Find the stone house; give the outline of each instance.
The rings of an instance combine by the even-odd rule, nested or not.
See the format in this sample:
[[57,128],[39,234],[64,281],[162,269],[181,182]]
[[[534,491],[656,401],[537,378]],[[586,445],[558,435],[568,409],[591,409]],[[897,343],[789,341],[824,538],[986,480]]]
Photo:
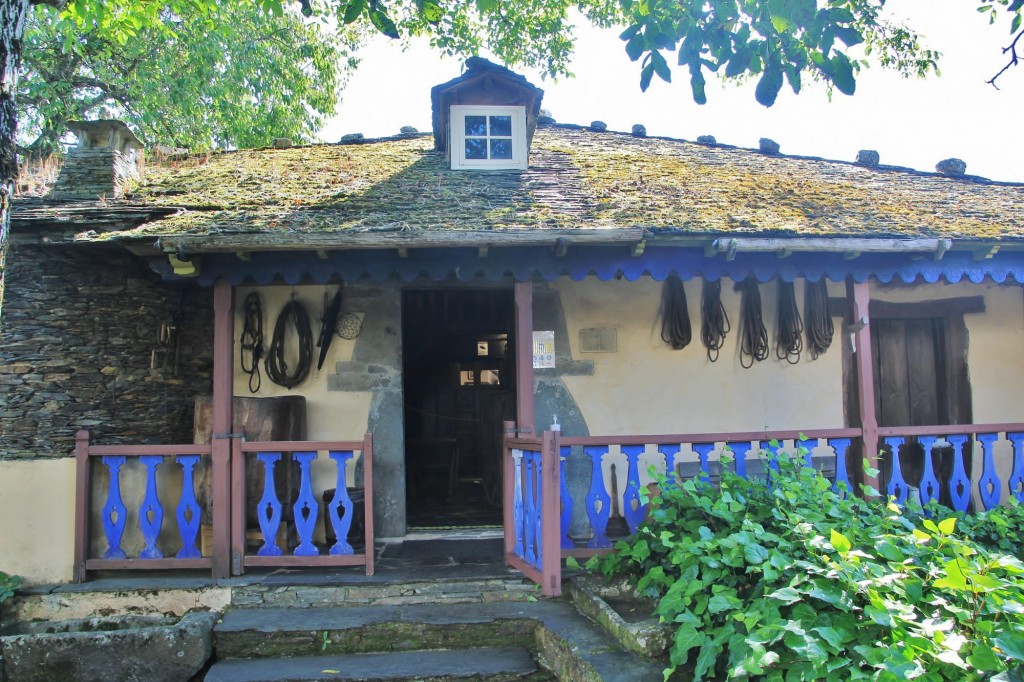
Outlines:
[[[507,69],[473,58],[463,76],[432,89],[434,133],[151,159],[142,170],[121,127],[102,123],[79,126],[88,154],[71,155],[55,195],[16,202],[0,346],[0,512],[12,522],[0,537],[0,568],[40,583],[83,578],[93,569],[201,568],[229,576],[254,565],[328,565],[360,553],[338,542],[361,488],[368,502],[368,537],[402,537],[412,529],[456,525],[504,526],[510,554],[522,555],[523,533],[558,532],[564,553],[600,548],[607,524],[624,516],[633,525],[647,464],[712,475],[725,443],[755,455],[760,441],[809,434],[813,455],[837,480],[857,481],[859,457],[882,451],[882,488],[977,509],[1024,493],[1020,388],[1012,377],[1024,371],[1024,185],[878,165],[870,153],[848,163],[753,150],[553,123],[540,115],[541,91]],[[559,426],[564,461],[543,509],[523,501],[543,470],[525,475],[527,441]],[[276,418],[239,398],[280,399],[302,397],[287,434],[253,435]],[[212,528],[201,549],[196,516]],[[206,413],[195,407],[196,396],[210,396]],[[509,428],[521,444],[502,447]]]

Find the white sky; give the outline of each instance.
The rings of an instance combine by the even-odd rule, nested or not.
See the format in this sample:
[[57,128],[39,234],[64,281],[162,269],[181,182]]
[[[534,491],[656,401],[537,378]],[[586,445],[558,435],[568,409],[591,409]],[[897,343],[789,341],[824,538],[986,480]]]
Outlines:
[[[784,86],[775,105],[768,110],[755,102],[752,82],[739,87],[708,78],[708,105],[693,103],[686,70],[676,67],[672,85],[655,78],[646,94],[639,90],[639,63],[630,62],[616,31],[599,31],[580,21],[571,79],[542,80],[536,71],[514,69],[545,90],[543,105],[559,122],[585,125],[596,119],[605,121],[611,130],[629,131],[634,123],[643,123],[649,133],[692,140],[703,134],[713,134],[720,143],[755,148],[761,136],[779,141],[782,153],[853,161],[859,148],[879,150],[882,163],[932,171],[936,162],[949,156],[965,159],[968,173],[997,180],[1024,181],[1024,166],[1018,121],[1024,110],[1024,64],[999,78],[1000,91],[985,83],[1005,63],[1000,49],[1009,42],[1008,21],[991,26],[971,0],[889,0],[890,12],[908,19],[930,47],[943,53],[940,76],[907,80],[876,66],[860,73],[856,95],[849,97],[836,92],[829,103],[823,86],[806,83],[799,96]],[[359,132],[369,137],[395,135],[404,124],[430,131],[430,87],[460,75],[462,61],[444,58],[421,42],[404,51],[398,43],[379,36],[359,54],[363,61],[345,91],[338,115],[320,132],[324,141],[336,141],[342,134]]]

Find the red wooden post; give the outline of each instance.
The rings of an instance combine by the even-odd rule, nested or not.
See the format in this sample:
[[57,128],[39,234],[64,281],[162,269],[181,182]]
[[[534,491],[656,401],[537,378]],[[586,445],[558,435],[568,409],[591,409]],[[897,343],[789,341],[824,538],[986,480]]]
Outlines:
[[246,506],[248,502],[246,498],[246,486],[245,467],[246,457],[242,447],[242,439],[234,438],[229,441],[231,445],[230,476],[230,511],[231,571],[233,575],[241,575],[244,571],[244,562],[246,547]]
[[543,549],[542,582],[542,592],[545,596],[556,597],[561,595],[561,552],[560,529],[560,452],[558,432],[544,431],[542,441],[542,506],[541,515],[542,531],[541,540]]
[[533,344],[533,285],[532,281],[522,282],[517,281],[514,285],[515,309],[515,340],[517,379],[516,384],[518,433],[522,436],[531,436],[535,433],[534,398]]
[[374,501],[373,490],[373,471],[372,434],[368,431],[364,436],[363,446],[364,474],[364,496],[365,562],[365,569],[366,575],[373,575],[375,554],[374,539],[374,522],[373,505]]
[[[878,427],[875,403],[875,392],[869,310],[870,294],[868,281],[858,282],[848,279],[846,283],[850,317],[855,347],[854,360],[858,391],[858,402],[862,432],[863,456],[867,459],[869,468],[879,469],[879,461]],[[877,476],[867,476],[863,474],[860,477],[866,485],[879,489],[879,480]]]
[[[230,469],[231,447],[234,358],[233,347],[233,288],[226,280],[220,279],[214,285],[214,336],[211,458],[212,462],[212,472],[213,578],[228,578],[231,574],[232,563],[231,520],[231,473]],[[240,523],[244,524],[244,514]]]
[[504,436],[502,444],[503,499],[503,519],[505,556],[512,554],[515,546],[514,506],[514,469],[512,457],[507,442],[509,438],[514,438],[516,431],[516,423],[512,421],[503,421],[503,428]]
[[89,430],[78,430],[76,434],[76,491],[73,581],[77,583],[87,580],[86,562],[88,555],[90,543],[91,483],[91,468],[89,458]]

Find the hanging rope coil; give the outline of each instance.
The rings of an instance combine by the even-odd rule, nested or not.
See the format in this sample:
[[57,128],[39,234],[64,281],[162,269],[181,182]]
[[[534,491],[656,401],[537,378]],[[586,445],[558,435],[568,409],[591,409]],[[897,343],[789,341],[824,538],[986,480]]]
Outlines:
[[734,288],[741,293],[740,316],[740,362],[741,366],[748,369],[752,367],[755,361],[764,361],[769,355],[769,345],[768,338],[762,315],[762,304],[757,280],[751,277],[736,284]]
[[663,285],[663,290],[661,312],[662,323],[661,330],[662,341],[671,346],[673,350],[679,350],[684,348],[692,341],[692,333],[684,285],[677,275],[673,274],[667,277]]
[[731,330],[729,320],[721,300],[721,281],[710,281],[705,279],[702,286],[701,309],[701,336],[702,342],[706,349],[709,361],[714,362],[718,359],[720,350],[724,344],[726,336]]
[[[275,383],[289,389],[303,382],[309,374],[312,363],[312,335],[310,319],[304,306],[294,299],[285,305],[278,317],[267,355],[265,365],[268,378]],[[294,372],[290,374],[286,359],[285,339],[289,322],[294,326],[298,339],[298,361]]]
[[803,347],[803,323],[798,308],[795,295],[795,288],[793,283],[780,280],[778,288],[778,322],[776,332],[776,355],[780,360],[784,359],[791,364],[798,364]]
[[249,375],[248,385],[251,393],[256,393],[260,390],[261,380],[259,364],[264,355],[263,322],[261,300],[258,293],[252,292],[246,298],[244,304],[243,326],[240,338],[240,362],[242,371]]
[[823,276],[818,282],[805,281],[805,314],[808,349],[813,360],[827,351],[833,341],[834,327],[828,305],[828,293],[827,284]]

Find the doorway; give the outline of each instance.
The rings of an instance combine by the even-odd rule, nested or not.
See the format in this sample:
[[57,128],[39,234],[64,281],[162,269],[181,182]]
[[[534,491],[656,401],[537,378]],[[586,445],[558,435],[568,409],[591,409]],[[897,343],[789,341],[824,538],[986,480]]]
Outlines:
[[407,519],[410,530],[485,527],[499,527],[502,523],[502,455],[503,421],[516,419],[516,373],[514,363],[514,306],[512,290],[490,289],[410,289],[402,293],[403,363]]
[[[875,408],[879,426],[928,426],[970,423],[970,389],[967,377],[966,352],[956,352],[961,336],[967,338],[962,315],[949,315],[941,317],[875,317],[872,321],[872,346],[874,362]],[[909,486],[918,487],[924,470],[924,455],[922,446],[914,438],[909,438],[898,454],[903,478]],[[933,449],[934,471],[940,485],[940,503],[951,505],[948,487],[953,468],[953,449],[948,446]],[[887,445],[883,448],[880,484],[883,490],[887,489],[891,472],[892,449]],[[965,449],[965,464],[970,471],[970,451]]]

